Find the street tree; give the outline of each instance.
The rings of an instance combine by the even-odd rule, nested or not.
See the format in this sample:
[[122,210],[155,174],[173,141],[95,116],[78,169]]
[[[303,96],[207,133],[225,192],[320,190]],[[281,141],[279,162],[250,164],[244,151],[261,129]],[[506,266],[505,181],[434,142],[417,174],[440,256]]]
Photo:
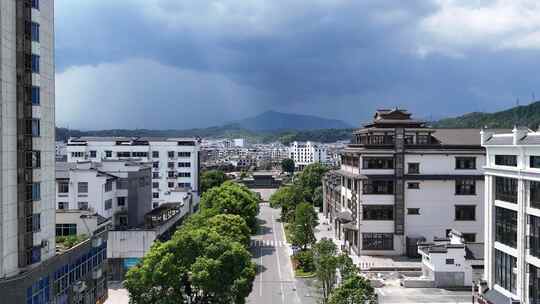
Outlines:
[[209,217],[221,214],[232,214],[241,216],[253,233],[256,231],[256,217],[258,213],[259,203],[260,199],[252,192],[243,185],[228,181],[221,185],[222,186],[212,188],[202,195],[200,203],[201,213]]
[[292,185],[280,187],[271,197],[269,201],[272,208],[281,207],[281,218],[283,221],[290,222],[294,219],[294,215],[295,211],[297,205],[303,201],[303,195],[301,190],[296,186]]
[[295,185],[301,189],[305,200],[309,202],[314,203],[314,194],[317,188],[322,186],[322,179],[324,175],[328,170],[328,167],[324,165],[319,163],[315,163],[307,166],[295,179]]
[[288,173],[293,174],[295,170],[295,164],[293,159],[287,158],[288,159],[283,159],[281,162],[281,167],[283,172],[287,172]]
[[296,207],[294,221],[290,226],[292,237],[292,243],[300,247],[305,250],[309,246],[313,245],[316,241],[314,230],[318,223],[317,215],[312,205],[305,202],[300,204]]
[[323,299],[323,303],[327,303],[337,279],[336,272],[338,266],[337,249],[336,245],[334,244],[332,240],[324,238],[315,244],[313,249],[314,257],[315,272],[318,280],[322,284]]
[[333,290],[328,300],[328,304],[358,304],[377,303],[376,298],[376,294],[374,290],[369,281],[358,275],[353,275],[353,276],[344,281],[341,285]]
[[145,256],[139,264],[129,270],[126,276],[125,285],[131,295],[131,303],[138,304],[167,304],[180,303],[209,304],[244,303],[252,288],[252,283],[255,276],[255,266],[251,259],[251,255],[244,245],[234,241],[229,237],[204,227],[199,229],[183,228],[178,230],[170,241],[163,243],[157,242]]
[[215,187],[219,187],[222,184],[227,180],[226,176],[224,172],[219,170],[208,170],[210,171],[206,171],[201,174],[201,193],[205,192],[211,188]]

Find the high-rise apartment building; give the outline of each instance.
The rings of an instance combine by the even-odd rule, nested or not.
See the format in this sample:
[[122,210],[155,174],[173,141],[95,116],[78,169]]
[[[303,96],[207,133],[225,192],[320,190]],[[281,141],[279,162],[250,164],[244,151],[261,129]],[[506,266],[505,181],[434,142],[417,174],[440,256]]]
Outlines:
[[519,303],[540,304],[540,138],[540,132],[533,132],[527,129],[515,128],[512,133],[502,134],[495,134],[483,130],[481,142],[486,149],[487,163],[485,167],[485,265],[484,282],[480,283],[479,294],[475,295],[478,303],[490,304],[507,303]]
[[55,239],[55,86],[54,63],[54,0],[0,0],[0,11],[0,173],[0,303],[94,303],[106,300],[107,290],[103,267],[107,250],[106,234],[93,234],[73,247],[61,246]]
[[0,22],[0,32],[1,114],[0,118],[1,134],[0,148],[1,152],[0,169],[2,173],[0,184],[0,279],[16,275],[46,260],[55,254],[54,226],[55,200],[54,155],[55,151],[54,132],[55,128],[54,71],[54,53],[53,0],[36,1],[2,0],[0,4],[1,17]]

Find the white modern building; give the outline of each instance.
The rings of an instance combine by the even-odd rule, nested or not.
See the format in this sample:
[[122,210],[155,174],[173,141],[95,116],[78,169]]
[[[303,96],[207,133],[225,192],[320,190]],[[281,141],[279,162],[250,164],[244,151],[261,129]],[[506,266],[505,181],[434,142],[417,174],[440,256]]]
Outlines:
[[295,166],[298,170],[302,170],[308,165],[315,163],[321,163],[326,164],[328,156],[326,148],[322,144],[309,141],[303,142],[294,141],[290,144],[289,149],[289,157],[294,160]]
[[487,162],[485,168],[485,180],[486,184],[485,199],[486,220],[485,225],[485,282],[481,283],[477,297],[478,303],[523,303],[536,304],[540,303],[540,132],[533,132],[525,128],[515,128],[512,133],[502,134],[494,134],[488,131],[483,131],[481,141],[487,152]]
[[57,184],[56,188],[57,214],[77,210],[88,211],[92,214],[96,214],[111,222],[114,227],[120,227],[124,228],[139,227],[144,225],[144,217],[152,208],[151,166],[127,161],[112,160],[98,163],[85,162],[73,163],[57,163],[56,176]]
[[135,138],[113,137],[83,137],[79,138],[72,138],[68,141],[67,148],[68,153],[67,162],[103,162],[109,160],[127,160],[139,162],[146,162],[152,164],[152,204],[154,208],[164,203],[178,202],[178,198],[192,196],[198,202],[199,194],[199,155],[200,149],[198,140],[193,138]]
[[389,110],[383,109],[376,112],[373,122],[354,132],[352,142],[341,153],[342,159],[340,169],[332,171],[324,177],[324,213],[333,226],[336,236],[356,255],[399,255],[418,256],[417,243],[421,241],[432,241],[438,237],[446,237],[452,229],[461,231],[466,242],[482,242],[484,237],[484,186],[482,165],[485,161],[484,151],[480,144],[480,129],[434,129],[427,126],[425,122],[412,119],[408,112],[399,109]]

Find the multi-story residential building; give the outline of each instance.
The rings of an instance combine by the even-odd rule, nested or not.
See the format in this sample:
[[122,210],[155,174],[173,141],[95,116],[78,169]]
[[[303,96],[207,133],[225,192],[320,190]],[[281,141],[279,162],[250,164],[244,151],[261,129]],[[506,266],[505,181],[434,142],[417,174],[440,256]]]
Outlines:
[[540,132],[533,132],[526,129],[515,128],[512,133],[502,134],[496,134],[486,131],[482,131],[481,143],[486,149],[485,186],[485,282],[481,282],[480,292],[477,296],[478,303],[523,303],[536,304],[540,303]]
[[315,163],[327,163],[327,150],[322,144],[309,141],[305,142],[299,142],[295,141],[290,144],[289,149],[289,157],[295,161],[295,167],[299,170],[303,170],[307,165]]
[[176,202],[186,196],[192,196],[198,202],[199,194],[199,143],[197,139],[191,138],[131,138],[109,137],[83,137],[69,139],[67,147],[68,153],[67,162],[83,162],[87,161],[98,162],[109,160],[128,160],[140,162],[148,162],[152,164],[152,198],[152,204],[154,208],[163,203]]
[[102,235],[93,235],[87,240],[72,248],[57,246],[55,239],[55,86],[54,63],[54,0],[1,0],[0,5],[0,75],[1,83],[0,106],[0,211],[0,294],[2,303],[79,303],[83,299],[90,304],[107,297],[106,283],[102,274],[102,266],[105,254],[106,242]]
[[82,210],[89,211],[93,214],[97,214],[103,218],[111,221],[113,226],[125,229],[144,225],[144,216],[152,209],[151,166],[127,161],[109,160],[98,163],[85,162],[75,163],[57,163],[56,177],[57,183],[56,199],[57,203],[57,216],[63,215],[72,210]]
[[354,132],[352,142],[343,150],[340,168],[326,175],[324,181],[324,213],[334,227],[336,235],[353,253],[365,255],[401,255],[418,256],[417,243],[421,241],[431,241],[436,237],[446,237],[451,229],[461,231],[466,242],[483,242],[483,175],[484,151],[479,143],[480,131],[469,129],[434,129],[427,126],[425,122],[412,119],[411,114],[404,110],[377,110],[373,122]]

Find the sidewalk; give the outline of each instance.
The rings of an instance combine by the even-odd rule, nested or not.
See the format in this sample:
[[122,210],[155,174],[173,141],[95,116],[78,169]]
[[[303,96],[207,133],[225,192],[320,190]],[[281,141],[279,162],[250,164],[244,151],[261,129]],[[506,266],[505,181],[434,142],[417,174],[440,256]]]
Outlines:
[[[369,256],[365,255],[359,256],[353,252],[349,255],[355,264],[362,270],[368,270],[374,267],[407,268],[416,267],[420,268],[422,263],[419,261],[411,261],[404,257],[378,256]],[[335,236],[333,225],[329,224],[327,219],[324,217],[323,213],[318,213],[319,223],[315,230],[315,235],[317,240],[324,238],[332,239],[340,252],[343,241],[336,239]]]

